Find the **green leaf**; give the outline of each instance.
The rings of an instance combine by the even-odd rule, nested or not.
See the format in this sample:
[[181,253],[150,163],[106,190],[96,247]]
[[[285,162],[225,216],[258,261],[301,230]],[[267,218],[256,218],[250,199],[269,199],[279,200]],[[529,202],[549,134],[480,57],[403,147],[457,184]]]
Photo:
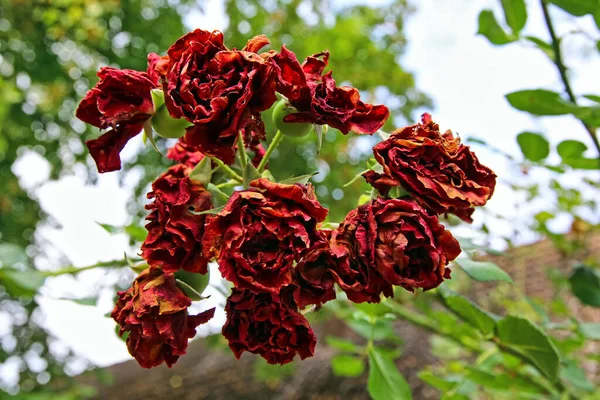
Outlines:
[[572,114],[576,117],[592,127],[600,127],[600,107],[596,106],[595,107],[583,106],[576,106],[573,110]]
[[587,379],[585,370],[578,365],[575,361],[571,360],[566,360],[566,366],[560,370],[560,375],[561,379],[568,381],[572,385],[580,389],[584,390],[588,392],[594,392],[595,386]]
[[596,272],[590,268],[580,264],[575,270],[569,279],[570,286],[573,293],[583,304],[596,307],[600,307],[600,278]]
[[369,373],[367,386],[368,392],[373,400],[399,400],[412,399],[410,387],[404,378],[399,372],[392,360],[382,355],[380,350],[375,347],[371,347],[369,351]]
[[538,48],[551,58],[554,58],[554,49],[551,44],[537,37],[533,36],[525,36],[524,38],[538,46]]
[[24,250],[20,246],[10,243],[2,243],[0,246],[0,266],[9,266],[20,263],[25,264],[28,260],[27,256]]
[[508,274],[495,264],[491,262],[477,261],[469,259],[457,259],[455,261],[465,272],[469,277],[479,282],[500,281],[512,282],[511,278]]
[[[588,95],[583,95],[583,97],[595,102],[600,103],[600,96],[591,94],[586,94]],[[600,11],[600,6],[599,9]]]
[[327,129],[328,129],[328,125],[323,125],[313,124],[313,128],[317,137],[317,154],[319,153],[322,147],[322,142],[323,134],[326,133]]
[[175,279],[178,285],[190,300],[195,301],[206,299],[207,298],[200,295],[202,294],[199,293],[192,287],[185,282],[179,279]]
[[492,44],[498,45],[502,45],[510,43],[515,41],[516,39],[505,32],[501,26],[498,23],[492,11],[490,10],[483,10],[479,15],[479,28],[477,33],[482,35],[486,37]]
[[125,233],[127,233],[130,237],[139,242],[143,242],[146,238],[148,232],[145,228],[136,224],[130,224],[124,228]]
[[311,178],[317,174],[318,174],[318,171],[310,174],[307,174],[288,178],[279,182],[279,183],[284,184],[292,184],[299,183],[305,185],[309,182]]
[[579,323],[579,326],[578,326],[580,333],[588,339],[593,340],[600,340],[600,323]]
[[558,144],[557,149],[559,155],[563,158],[580,158],[587,149],[587,146],[583,143],[579,141],[575,140],[565,140]]
[[598,7],[596,11],[594,13],[593,17],[597,27],[600,29],[600,7]]
[[250,182],[261,177],[261,175],[251,162],[249,162],[244,170],[243,177],[243,185],[246,190],[249,186]]
[[153,102],[154,112],[156,113],[158,109],[162,107],[165,103],[165,99],[163,90],[159,89],[152,89],[151,92],[151,97]]
[[211,181],[212,177],[212,170],[211,161],[210,157],[203,157],[201,161],[197,164],[191,172],[189,176],[190,179],[200,182],[205,187],[207,187]]
[[530,132],[523,132],[517,135],[517,141],[525,158],[531,161],[536,162],[542,161],[544,159],[550,154],[550,147],[549,143],[542,134]]
[[523,90],[507,94],[506,98],[511,105],[515,108],[522,111],[528,112],[534,115],[545,116],[549,116],[564,115],[572,113],[575,109],[574,105],[564,100],[558,93],[541,89],[536,89],[532,90]]
[[507,24],[512,30],[513,34],[518,35],[520,31],[524,28],[527,20],[527,11],[526,7],[525,0],[501,0],[502,5],[504,10],[505,18]]
[[157,146],[154,139],[151,120],[148,120],[144,125],[144,133],[145,137],[150,144],[154,150],[162,156],[163,155]]
[[11,297],[25,297],[29,298],[34,296],[45,281],[45,276],[36,270],[30,269],[22,271],[7,268],[3,268],[0,272],[0,280]]
[[519,357],[534,366],[545,376],[553,381],[557,380],[559,367],[559,355],[557,349],[547,335],[538,327],[527,319],[509,315],[500,320],[497,324],[497,336],[500,341],[500,347],[510,353]]
[[598,7],[598,0],[549,0],[549,2],[554,4],[568,13],[577,16],[583,16],[587,14],[591,14],[595,13]]
[[438,291],[447,307],[463,320],[481,331],[484,335],[488,335],[494,331],[496,324],[494,317],[490,314],[466,298],[441,285],[438,290]]
[[425,370],[421,370],[417,375],[418,377],[426,383],[443,392],[446,392],[450,390],[455,386],[455,382],[449,381],[435,375],[431,372]]
[[342,351],[355,353],[360,351],[361,347],[350,341],[346,339],[333,336],[326,336],[326,341],[327,345],[335,349]]
[[184,282],[192,288],[197,294],[201,295],[209,284],[210,276],[210,270],[206,274],[194,273],[182,270],[178,270],[174,275],[180,281]]
[[355,356],[345,355],[337,355],[331,360],[331,364],[333,371],[336,376],[345,377],[357,377],[361,375],[365,370],[365,366],[364,361],[360,358]]

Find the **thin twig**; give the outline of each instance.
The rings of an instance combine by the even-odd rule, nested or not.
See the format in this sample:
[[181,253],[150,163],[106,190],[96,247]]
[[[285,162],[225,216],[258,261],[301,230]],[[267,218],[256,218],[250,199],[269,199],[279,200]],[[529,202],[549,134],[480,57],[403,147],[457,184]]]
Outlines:
[[[573,104],[577,105],[577,101],[569,81],[567,74],[567,69],[564,64],[559,40],[556,35],[546,0],[540,0],[546,25],[551,38],[555,58],[554,62],[559,72],[566,93]],[[587,124],[582,120],[580,120],[592,140],[598,152],[598,157],[600,161],[600,142],[593,127]]]

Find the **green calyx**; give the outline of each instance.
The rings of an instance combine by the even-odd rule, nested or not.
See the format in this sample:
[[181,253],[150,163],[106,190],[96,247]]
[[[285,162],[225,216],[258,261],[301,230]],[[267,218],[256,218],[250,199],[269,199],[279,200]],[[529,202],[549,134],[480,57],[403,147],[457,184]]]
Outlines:
[[169,113],[165,104],[164,93],[161,89],[153,89],[151,92],[152,98],[154,105],[154,114],[152,118],[152,127],[158,135],[164,138],[179,138],[183,136],[186,128],[193,125],[183,118],[177,119],[173,118]]

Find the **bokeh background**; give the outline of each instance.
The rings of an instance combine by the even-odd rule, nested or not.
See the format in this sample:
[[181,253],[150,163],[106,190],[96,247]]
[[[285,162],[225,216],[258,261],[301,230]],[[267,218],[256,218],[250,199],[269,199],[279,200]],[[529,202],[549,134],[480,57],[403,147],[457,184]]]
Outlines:
[[[63,393],[78,399],[90,393],[73,378],[81,373],[131,359],[122,341],[116,336],[114,322],[105,316],[112,308],[115,291],[128,285],[134,274],[126,268],[103,268],[53,277],[53,271],[83,267],[137,253],[149,183],[170,164],[136,136],[123,151],[124,170],[99,176],[83,142],[99,134],[73,116],[78,103],[95,81],[98,68],[105,65],[144,70],[148,52],[163,53],[181,35],[194,28],[223,30],[227,46],[241,48],[252,35],[265,33],[276,50],[284,43],[301,58],[326,49],[331,52],[330,67],[337,81],[358,87],[366,101],[386,104],[393,114],[385,128],[389,131],[416,122],[422,112],[430,112],[443,129],[451,129],[476,150],[480,160],[494,169],[500,180],[494,197],[485,209],[476,211],[474,226],[453,225],[453,231],[500,251],[550,237],[560,246],[562,235],[576,228],[585,230],[599,223],[598,172],[569,169],[554,172],[525,159],[515,137],[522,131],[542,132],[552,149],[546,163],[559,165],[561,160],[554,147],[566,138],[584,142],[594,158],[592,142],[574,116],[536,118],[511,108],[503,95],[517,90],[541,87],[562,91],[556,67],[530,42],[496,48],[484,37],[477,34],[479,12],[486,7],[501,13],[499,1],[395,0],[45,0],[0,0],[0,260],[18,264],[22,275],[0,281],[0,389],[8,394]],[[320,201],[331,208],[331,221],[340,221],[369,187],[361,180],[345,186],[364,166],[376,137],[343,136],[330,129],[319,153],[314,138],[288,141],[274,156],[271,167],[278,179],[318,170],[313,180]],[[600,35],[591,15],[579,19],[553,8],[557,31],[568,36],[563,43],[573,89],[579,93],[600,93],[598,40]],[[539,3],[527,2],[529,17],[524,33],[548,39]],[[220,315],[198,331],[200,336],[218,332],[225,316]],[[213,273],[210,303],[219,306],[224,301]],[[173,142],[159,141],[163,151]]]

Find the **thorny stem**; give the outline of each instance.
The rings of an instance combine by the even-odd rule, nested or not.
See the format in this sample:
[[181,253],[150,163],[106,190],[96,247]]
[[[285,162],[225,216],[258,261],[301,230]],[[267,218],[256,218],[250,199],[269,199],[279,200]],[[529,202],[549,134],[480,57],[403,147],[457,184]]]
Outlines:
[[278,130],[266,151],[265,154],[259,164],[257,168],[258,173],[262,173],[266,167],[267,164],[270,157],[273,152],[277,147],[283,138],[284,135],[282,131]]
[[222,161],[219,159],[215,157],[211,157],[212,162],[213,161],[233,179],[239,181],[240,183],[243,182],[243,178],[227,165]]
[[[559,40],[556,35],[550,14],[548,9],[547,0],[540,0],[541,5],[546,25],[551,38],[554,55],[554,62],[559,72],[566,93],[573,104],[577,105],[577,101],[569,81],[567,74],[567,69],[564,64]],[[598,158],[600,162],[600,144],[594,128],[586,123],[582,120],[580,120],[590,137],[598,153]]]
[[241,131],[240,132],[238,136],[238,144],[237,142],[238,148],[238,153],[242,170],[245,170],[247,162],[248,162],[247,157],[247,155],[245,149],[245,145],[243,135]]

